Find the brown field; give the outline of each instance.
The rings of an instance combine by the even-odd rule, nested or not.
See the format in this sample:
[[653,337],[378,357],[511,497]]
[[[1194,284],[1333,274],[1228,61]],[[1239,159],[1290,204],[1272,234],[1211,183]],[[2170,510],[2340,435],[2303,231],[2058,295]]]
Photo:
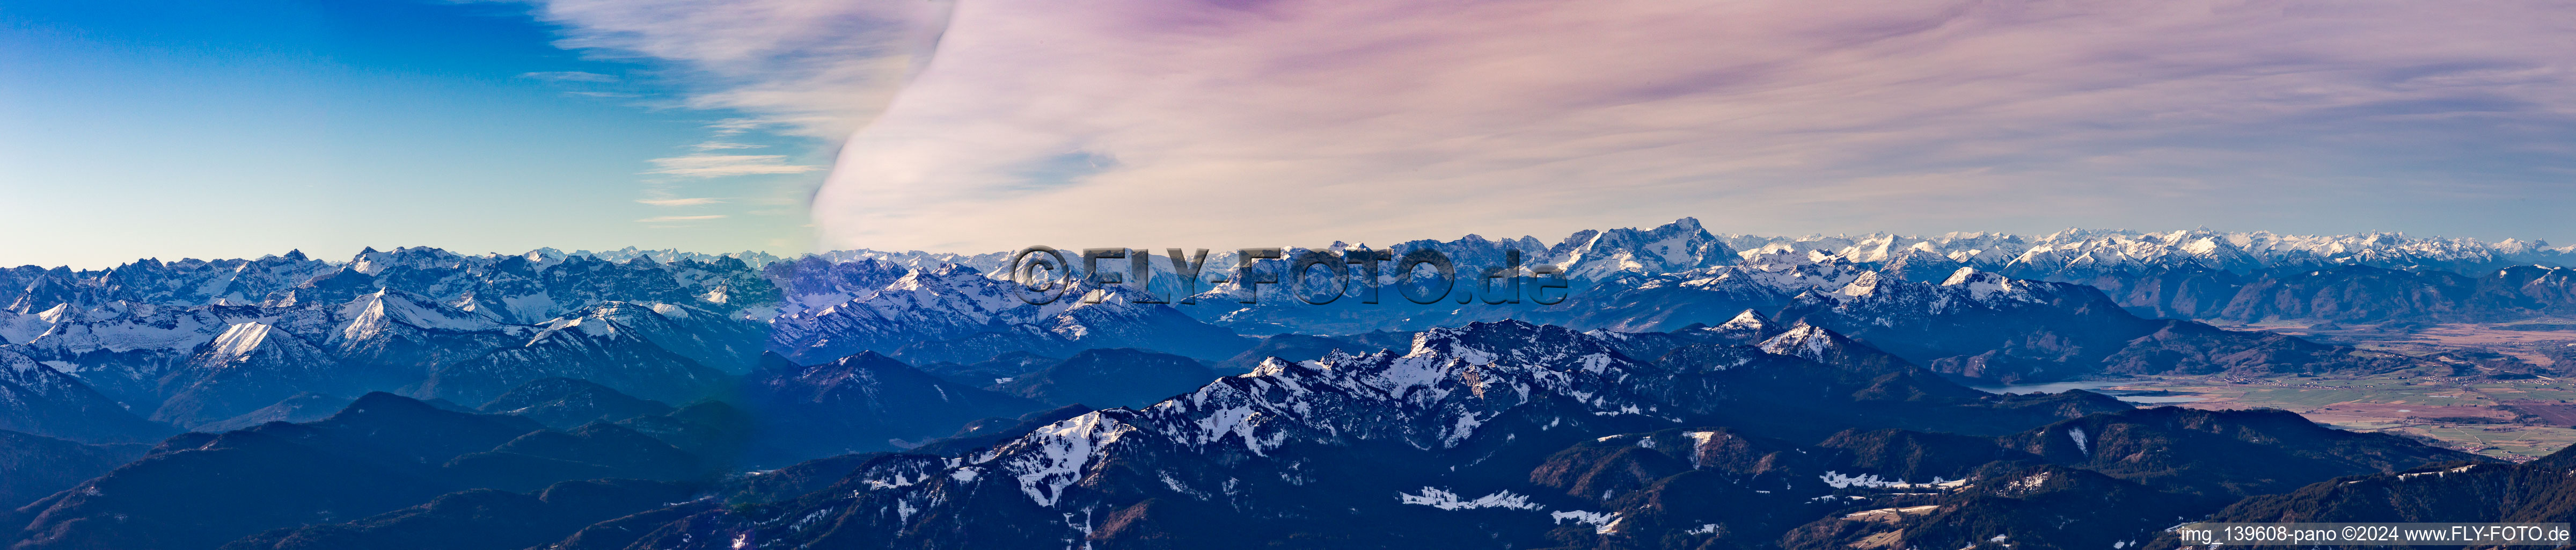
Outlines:
[[2377,350],[2419,355],[2461,349],[2483,349],[2505,353],[2536,364],[2549,365],[2549,359],[2516,348],[2532,345],[2553,344],[2576,344],[2576,331],[2520,331],[2491,328],[2496,326],[2527,323],[2556,324],[2576,324],[2566,319],[2545,318],[2493,324],[2437,324],[2415,333],[2385,333],[2370,327],[2349,327],[2340,329],[2318,330],[2305,325],[2282,323],[2265,323],[2224,327],[2233,330],[2262,330],[2298,336],[2317,341]]
[[[2447,366],[2363,376],[2277,377],[2148,377],[2104,389],[2114,394],[2149,395],[2188,402],[2150,403],[2141,406],[2169,405],[2210,410],[2276,408],[2298,413],[2318,423],[2355,431],[2396,433],[2438,442],[2451,448],[2514,460],[2528,460],[2576,444],[2576,376],[2545,375],[2521,380],[2495,380],[2477,376],[2455,377]],[[2496,326],[2528,323],[2576,325],[2576,319],[2541,318],[2502,323],[2430,325],[2411,333],[2381,330],[2373,325],[2320,329],[2301,323],[2265,323],[2222,327],[2232,330],[2263,330],[2368,350],[2418,356],[2457,352],[2504,353],[2527,364],[2503,369],[2472,359],[2479,373],[2516,372],[2576,372],[2576,365],[2558,365],[2543,351],[2576,344],[2576,330],[2536,331],[2502,330]]]
[[2397,422],[2436,418],[2484,418],[2503,423],[2512,421],[2516,415],[2509,411],[2494,407],[2478,406],[2440,406],[2408,405],[2400,403],[2365,403],[2352,402],[2326,406],[2301,412],[2313,420],[2323,416],[2331,416],[2372,421],[2388,421]]
[[2576,427],[2576,405],[2559,401],[2529,400],[2517,399],[2504,401],[2504,404],[2518,411],[2528,413],[2540,417],[2540,422],[2551,425]]
[[[2398,433],[2439,442],[2445,447],[2512,460],[2530,460],[2576,443],[2576,402],[2576,385],[2576,381],[2541,379],[2499,381],[2470,378],[2426,377],[2400,373],[2368,377],[2272,378],[2171,377],[2146,379],[2106,389],[2113,391],[2156,392],[2199,399],[2170,405],[2211,410],[2274,408],[2297,412],[2315,422],[2353,431]],[[2523,418],[2524,412],[2538,418]]]

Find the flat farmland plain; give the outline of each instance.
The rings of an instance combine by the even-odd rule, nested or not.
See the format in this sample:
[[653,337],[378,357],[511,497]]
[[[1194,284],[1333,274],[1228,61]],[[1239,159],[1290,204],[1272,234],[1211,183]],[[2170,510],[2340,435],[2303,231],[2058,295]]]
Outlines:
[[2576,380],[2537,377],[2517,380],[2499,380],[2481,376],[2451,376],[2426,370],[2366,376],[2289,377],[2154,377],[2131,380],[2100,390],[2117,395],[2151,395],[2173,402],[2160,404],[2211,410],[2273,408],[2296,412],[2315,422],[2353,431],[2398,433],[2459,450],[2510,460],[2530,460],[2576,443]]

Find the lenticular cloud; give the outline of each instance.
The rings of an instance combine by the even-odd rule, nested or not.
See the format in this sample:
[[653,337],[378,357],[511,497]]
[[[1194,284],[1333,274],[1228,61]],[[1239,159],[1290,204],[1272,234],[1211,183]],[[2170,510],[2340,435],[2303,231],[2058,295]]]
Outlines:
[[[2158,222],[2223,212],[2287,227],[2340,222],[2297,218],[2325,203],[2364,213],[2446,200],[2486,200],[2572,167],[2563,156],[2533,155],[2576,136],[2568,12],[2515,2],[2457,5],[2264,2],[1935,2],[1844,9],[1799,2],[1301,1],[995,0],[959,3],[933,60],[877,120],[851,137],[814,207],[826,246],[974,250],[1017,248],[1034,240],[1078,246],[1168,246],[1176,229],[1209,246],[1371,239],[1500,230],[1558,232],[1628,220],[1704,215],[1747,230],[1798,231],[1858,225],[1891,229]],[[2576,204],[2562,192],[2534,196],[2547,204]]]

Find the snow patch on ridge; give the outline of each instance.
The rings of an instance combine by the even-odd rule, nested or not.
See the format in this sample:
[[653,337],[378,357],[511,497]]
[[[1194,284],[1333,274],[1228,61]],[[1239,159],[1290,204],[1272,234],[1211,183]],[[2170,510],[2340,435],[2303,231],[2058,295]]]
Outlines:
[[1552,512],[1550,514],[1553,523],[1561,524],[1568,520],[1595,526],[1597,535],[1609,533],[1620,518],[1620,514],[1613,512],[1597,512],[1573,510]]
[[1111,444],[1136,428],[1104,416],[1099,412],[1092,412],[1045,427],[1022,439],[1021,443],[1029,452],[1012,457],[1003,466],[1015,473],[1023,492],[1040,505],[1051,507],[1061,500],[1066,489],[1085,476],[1085,468]]
[[1819,477],[1825,484],[1838,489],[1854,487],[1873,488],[1884,488],[1908,485],[1901,480],[1886,480],[1875,474],[1849,475],[1843,475],[1835,471],[1829,471]]
[[1425,486],[1418,495],[1401,493],[1397,495],[1401,504],[1429,506],[1444,510],[1458,510],[1492,508],[1527,510],[1543,509],[1543,505],[1528,502],[1528,497],[1506,490],[1500,491],[1470,500],[1461,500],[1457,494],[1446,490]]

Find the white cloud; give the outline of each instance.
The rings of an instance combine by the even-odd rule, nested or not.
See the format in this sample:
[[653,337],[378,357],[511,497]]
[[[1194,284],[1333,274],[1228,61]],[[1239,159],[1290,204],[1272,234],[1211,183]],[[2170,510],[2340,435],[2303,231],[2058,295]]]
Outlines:
[[699,197],[701,198],[673,198],[639,199],[635,202],[657,206],[692,206],[725,203],[723,199]]
[[672,222],[679,221],[692,221],[718,219],[728,217],[724,215],[697,215],[693,216],[664,216],[652,217],[635,220],[636,222],[647,223]]
[[[1075,0],[991,0],[959,4],[936,58],[873,123],[850,138],[814,208],[827,245],[976,251],[1014,248],[1042,238],[1066,246],[1157,241],[1214,246],[1445,237],[1471,231],[1556,232],[1700,216],[1722,231],[2033,229],[2057,225],[2260,225],[2289,230],[2335,224],[2442,223],[2424,212],[2512,195],[2576,206],[2565,180],[2576,119],[2576,10],[2541,2],[2450,3],[2259,1],[2093,2],[1957,1],[1839,5],[1784,0],[1718,3],[1651,0],[1426,2]],[[800,103],[823,93],[786,80],[726,96],[743,104]]]
[[558,44],[603,55],[661,59],[676,63],[681,81],[695,85],[684,104],[693,108],[738,110],[754,114],[753,122],[776,125],[789,134],[838,141],[877,113],[936,42],[951,6],[948,0],[532,0],[539,18],[565,27],[568,37]]
[[621,79],[613,75],[576,71],[564,71],[560,72],[529,72],[520,74],[519,77],[553,81],[578,82],[616,82]]
[[644,172],[648,174],[663,174],[688,177],[715,177],[766,174],[788,174],[812,172],[822,170],[820,166],[784,164],[785,155],[740,155],[694,154],[684,156],[650,159],[658,168]]

